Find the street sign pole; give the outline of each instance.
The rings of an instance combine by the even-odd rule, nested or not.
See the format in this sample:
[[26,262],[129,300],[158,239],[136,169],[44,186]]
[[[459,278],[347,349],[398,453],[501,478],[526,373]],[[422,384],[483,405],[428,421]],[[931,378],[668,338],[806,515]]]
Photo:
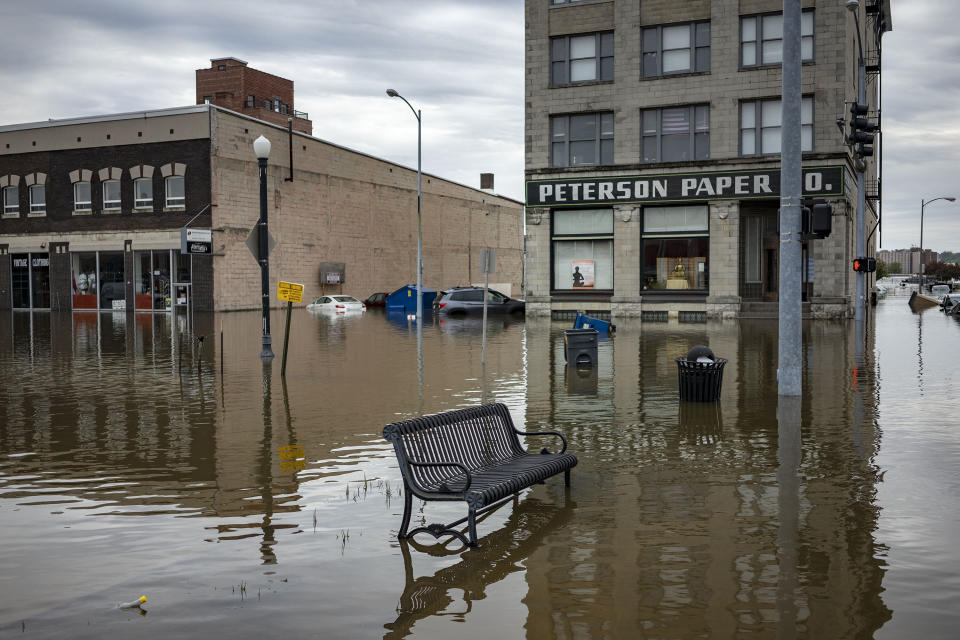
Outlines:
[[301,303],[304,289],[303,284],[281,281],[278,284],[277,298],[287,302],[286,309],[285,330],[281,370],[281,377],[284,378],[287,360],[292,307],[293,302]]

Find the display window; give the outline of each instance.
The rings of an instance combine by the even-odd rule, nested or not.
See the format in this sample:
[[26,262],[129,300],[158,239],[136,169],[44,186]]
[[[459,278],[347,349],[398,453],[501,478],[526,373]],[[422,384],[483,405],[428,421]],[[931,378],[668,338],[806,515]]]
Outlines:
[[46,309],[50,308],[49,254],[44,253],[11,254],[11,282],[12,306],[16,309]]
[[73,309],[97,309],[97,257],[95,252],[77,252],[71,254],[71,268],[73,300]]
[[552,216],[553,289],[558,290],[585,291],[613,290],[613,210],[609,208],[598,209],[554,210]]
[[707,291],[709,287],[708,253],[709,243],[709,229],[708,206],[647,207],[643,208],[642,281],[644,291]]

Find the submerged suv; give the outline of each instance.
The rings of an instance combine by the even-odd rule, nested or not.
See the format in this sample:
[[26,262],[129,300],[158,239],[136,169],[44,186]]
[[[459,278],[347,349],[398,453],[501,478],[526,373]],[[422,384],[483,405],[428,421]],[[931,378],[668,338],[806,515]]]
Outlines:
[[[483,310],[483,295],[484,289],[480,287],[469,286],[465,287],[454,287],[444,292],[437,300],[436,308],[440,314],[451,315],[482,314]],[[493,289],[488,289],[487,306],[487,314],[523,314],[525,310],[525,304],[523,300],[513,299]]]

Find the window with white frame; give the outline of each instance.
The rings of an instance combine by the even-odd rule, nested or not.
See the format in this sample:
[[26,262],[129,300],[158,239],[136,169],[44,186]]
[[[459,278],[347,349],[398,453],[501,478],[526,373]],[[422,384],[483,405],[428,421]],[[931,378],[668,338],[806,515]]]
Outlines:
[[[740,24],[741,29],[740,62],[742,67],[782,64],[783,26],[782,13],[769,14],[741,17]],[[814,60],[814,12],[809,10],[801,12],[801,61],[810,61]]]
[[79,181],[74,183],[73,187],[74,193],[74,211],[88,211],[92,210],[91,189],[91,183],[88,181]]
[[614,40],[613,31],[607,32],[565,36],[551,38],[551,85],[557,85],[594,81],[612,81],[614,77]]
[[134,206],[141,209],[152,208],[153,204],[153,185],[152,178],[139,178],[134,181]]
[[613,290],[613,246],[614,218],[612,208],[595,209],[552,210],[553,289],[561,290]]
[[[778,99],[743,101],[740,106],[740,148],[742,156],[778,154],[781,149],[782,100]],[[813,128],[814,118],[812,97],[806,96],[801,99],[801,151],[806,152],[813,151]]]
[[120,180],[106,180],[102,182],[103,200],[103,209],[113,211],[121,209],[121,185]]
[[613,112],[596,113],[556,116],[551,117],[551,166],[558,167],[574,166],[613,165],[614,121]]
[[710,133],[709,105],[690,105],[686,106],[643,110],[641,114],[642,136],[642,162],[667,162],[709,159]]
[[29,204],[31,213],[46,213],[45,189],[45,185],[40,184],[38,185],[31,185],[29,188]]
[[19,214],[20,210],[19,195],[19,190],[17,186],[7,186],[2,189],[3,201],[3,213],[6,215]]
[[647,78],[679,73],[706,72],[710,71],[710,21],[704,21],[643,28],[642,33],[642,75]]
[[185,206],[185,199],[184,176],[175,175],[165,178],[165,192],[166,190],[165,206],[168,208]]
[[644,291],[659,290],[681,291],[692,290],[704,291],[709,288],[708,252],[709,240],[709,228],[708,207],[704,205],[687,206],[643,207],[643,233],[642,278]]

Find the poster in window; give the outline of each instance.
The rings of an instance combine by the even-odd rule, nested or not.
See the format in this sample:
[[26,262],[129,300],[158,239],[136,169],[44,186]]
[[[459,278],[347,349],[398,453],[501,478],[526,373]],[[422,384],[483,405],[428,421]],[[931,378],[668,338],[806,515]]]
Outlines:
[[595,280],[594,273],[595,261],[591,260],[571,260],[572,286],[573,289],[593,289]]

